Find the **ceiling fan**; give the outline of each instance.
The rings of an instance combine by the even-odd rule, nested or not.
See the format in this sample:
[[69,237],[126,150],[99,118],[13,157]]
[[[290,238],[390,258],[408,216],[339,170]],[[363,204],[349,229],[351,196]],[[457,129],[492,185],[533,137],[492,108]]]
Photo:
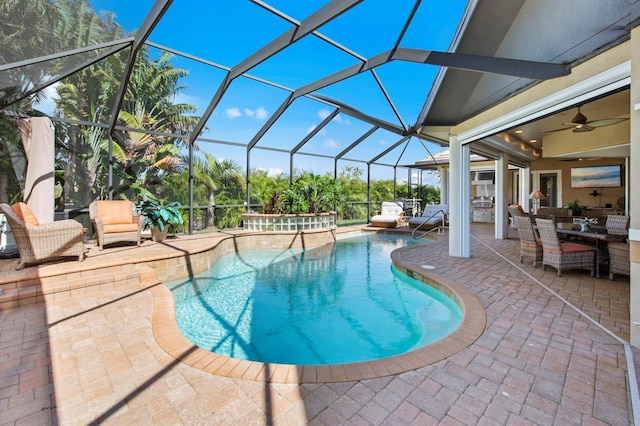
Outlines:
[[587,117],[580,112],[580,107],[578,107],[578,111],[571,121],[562,123],[563,126],[573,127],[573,132],[577,133],[584,132],[588,132],[593,130],[598,127],[602,127],[611,125],[619,123],[628,119],[629,118],[611,118],[598,120],[588,121]]

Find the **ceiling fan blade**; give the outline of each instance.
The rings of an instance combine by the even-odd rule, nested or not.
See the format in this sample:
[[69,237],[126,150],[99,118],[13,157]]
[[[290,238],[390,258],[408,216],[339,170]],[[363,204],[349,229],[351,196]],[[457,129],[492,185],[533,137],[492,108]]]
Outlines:
[[571,131],[575,133],[588,132],[592,131],[596,128],[587,125],[581,125],[580,127],[576,127],[576,128]]
[[628,118],[611,118],[609,119],[595,120],[587,122],[586,125],[592,127],[602,127],[611,125],[619,123],[628,120]]
[[578,127],[583,125],[579,123],[567,122],[562,122],[564,123],[560,123],[564,126],[573,127]]
[[544,134],[556,132],[561,131],[570,130],[570,128],[564,127],[565,128],[560,128],[547,131],[542,132],[544,133]]

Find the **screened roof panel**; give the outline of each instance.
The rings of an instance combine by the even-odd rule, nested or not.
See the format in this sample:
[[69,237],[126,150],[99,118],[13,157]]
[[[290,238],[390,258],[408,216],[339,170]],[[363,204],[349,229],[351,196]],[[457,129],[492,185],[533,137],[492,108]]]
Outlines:
[[[134,1],[118,0],[91,0],[86,2],[94,7],[92,8],[100,15],[104,15],[108,16],[110,13],[114,13],[113,21],[123,28],[128,35],[135,35],[138,29],[141,25],[154,4],[155,0],[138,0]],[[63,3],[61,0],[55,0],[59,3]]]
[[68,75],[88,64],[96,61],[128,45],[126,44],[118,44],[104,48],[85,51],[56,58],[51,58],[26,65],[0,71],[0,98],[7,98],[0,101],[0,108],[6,103],[13,101],[15,97],[47,86],[52,82],[59,80],[61,76]]
[[279,0],[273,0],[266,3],[290,17],[299,21],[303,20],[319,9],[330,3],[330,0],[309,0],[301,1]]
[[[585,0],[564,0],[562,8],[534,0],[504,2],[453,0],[416,1],[412,0],[321,1],[271,0],[208,2],[157,0],[126,2],[119,0],[16,0],[0,3],[0,32],[4,42],[0,48],[0,106],[12,89],[22,92],[63,75],[84,62],[84,48],[97,46],[104,54],[116,39],[137,46],[139,42],[153,43],[227,67],[235,80],[223,87],[225,71],[175,55],[170,62],[190,72],[177,82],[185,86],[175,97],[195,106],[198,122],[191,138],[201,137],[265,147],[268,141],[261,137],[268,121],[290,93],[267,82],[293,90],[308,88],[310,95],[341,109],[340,117],[357,120],[364,130],[378,124],[388,135],[373,135],[346,156],[362,151],[360,159],[372,158],[366,148],[378,147],[377,156],[407,133],[417,138],[420,125],[444,125],[457,123],[542,80],[571,71],[569,67],[629,38],[629,29],[637,25],[638,10],[630,0],[613,0],[605,7],[596,0],[587,0],[593,7],[580,7]],[[85,97],[72,104],[68,99],[52,99],[67,118],[108,122],[113,105],[122,103],[118,96],[120,77],[129,75],[125,54],[88,68],[60,83],[74,82]],[[515,78],[501,63],[501,58],[536,60],[543,73],[530,76],[524,64],[516,68],[527,71]],[[296,120],[296,114],[287,110],[273,125],[284,136],[287,128],[304,129],[317,113],[301,112],[304,122],[291,125],[278,120]],[[351,127],[344,127],[345,138],[334,138],[342,148],[352,138]],[[294,147],[301,140],[297,129],[287,144]],[[459,52],[487,56],[480,61],[461,56]],[[390,53],[415,62],[391,62]],[[456,58],[455,66],[444,64],[443,57]],[[338,122],[332,122],[326,129],[338,132]],[[54,56],[67,51],[70,59],[62,60]],[[264,80],[259,82],[242,76],[243,72]],[[451,53],[441,56],[428,54],[431,50]],[[9,70],[22,70],[19,77],[8,75]],[[212,103],[211,98],[218,92],[224,96]],[[36,58],[53,55],[36,65]],[[432,87],[436,71],[439,75],[436,88]],[[295,102],[292,107],[304,106],[307,102]],[[138,34],[137,28],[150,30]],[[569,31],[569,38],[559,34]],[[419,115],[418,104],[424,105]],[[422,50],[409,52],[405,48]]]
[[430,90],[432,82],[438,72],[438,67],[401,61],[394,61],[375,68],[377,75],[392,101],[394,106],[398,111],[405,124],[410,125],[414,124],[418,117],[419,112],[423,102]]
[[283,149],[290,150],[306,137],[322,120],[326,115],[323,114],[334,109],[325,104],[306,97],[298,97],[292,103],[281,116],[267,131],[257,144],[256,146],[268,146]]
[[210,137],[248,144],[289,95],[287,91],[244,77],[240,77],[234,80],[226,91],[209,119],[206,123],[206,127],[202,134],[203,137]]
[[447,51],[454,36],[465,8],[467,5],[467,1],[461,0],[438,0],[436,1],[422,2],[418,8],[415,15],[402,39],[400,46],[408,48],[425,49],[430,50]]
[[[338,114],[324,127],[314,136],[310,140],[300,151],[336,156],[355,142],[372,127],[368,124],[343,114]],[[318,110],[318,119],[326,117],[330,112],[329,108]]]
[[247,57],[284,32],[290,29],[292,25],[250,1],[201,1],[197,2],[185,1],[174,1],[152,33],[149,40],[232,68]]
[[415,2],[410,0],[393,1],[393,7],[388,7],[388,0],[367,0],[359,4],[336,19],[323,26],[319,31],[325,35],[337,41],[352,50],[367,58],[377,55],[393,48],[395,44],[401,35],[403,27]]
[[340,101],[349,106],[356,109],[364,114],[384,120],[402,129],[402,124],[399,120],[390,102],[386,97],[380,86],[371,72],[365,72],[322,89],[317,92]]
[[249,74],[295,89],[309,84],[317,80],[360,62],[351,55],[337,49],[328,43],[315,36],[308,36],[275,55],[251,70]]
[[224,79],[226,71],[198,61],[167,52],[161,49],[150,47],[149,52],[151,58],[156,59],[166,52],[170,55],[169,63],[174,67],[185,71],[188,73],[179,79],[178,83],[181,87],[175,98],[175,102],[193,105],[196,109],[194,115],[201,116],[211,100],[217,89]]
[[110,122],[114,108],[118,91],[124,70],[122,66],[124,58],[130,56],[128,48],[115,55],[110,57],[104,61],[89,66],[63,79],[55,84],[55,93],[49,92],[55,99],[57,115],[67,119],[92,122],[105,124]]
[[[383,129],[378,129],[367,136],[367,132],[372,128],[368,128],[360,137],[366,137],[361,142],[350,149],[344,154],[343,158],[351,160],[361,160],[367,162],[376,155],[386,149],[401,138],[401,136],[387,131]],[[348,145],[345,150],[350,147]]]

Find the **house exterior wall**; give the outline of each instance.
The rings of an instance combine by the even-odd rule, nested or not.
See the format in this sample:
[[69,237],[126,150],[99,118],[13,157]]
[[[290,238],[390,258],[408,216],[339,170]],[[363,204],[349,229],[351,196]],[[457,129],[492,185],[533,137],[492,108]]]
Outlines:
[[631,217],[630,222],[630,249],[631,271],[630,284],[631,344],[640,348],[640,328],[634,324],[640,321],[640,194],[638,190],[640,186],[640,141],[640,26],[631,31],[631,88],[630,93],[631,101],[630,105],[631,153],[629,164],[631,169],[628,194]]
[[[617,204],[618,199],[625,196],[625,183],[623,180],[623,186],[619,187],[601,188],[571,188],[570,174],[572,167],[585,166],[622,165],[624,174],[625,158],[606,158],[602,159],[585,160],[581,162],[571,161],[565,161],[557,159],[542,159],[532,162],[530,166],[532,171],[553,170],[560,170],[562,174],[562,186],[561,190],[562,198],[560,201],[563,205],[569,201],[577,199],[581,201],[581,204],[590,207],[606,207],[608,203],[614,208],[619,208]],[[600,195],[596,196],[590,195],[596,189]]]

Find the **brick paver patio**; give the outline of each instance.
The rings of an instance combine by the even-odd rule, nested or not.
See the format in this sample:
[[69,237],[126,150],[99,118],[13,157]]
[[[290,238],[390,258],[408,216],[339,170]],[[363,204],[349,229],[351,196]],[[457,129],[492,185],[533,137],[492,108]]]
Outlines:
[[[350,382],[307,384],[275,384],[216,376],[172,358],[157,344],[152,329],[154,295],[143,275],[125,271],[100,285],[57,293],[45,302],[0,311],[0,424],[119,424],[319,425],[538,424],[544,425],[561,424],[634,424],[624,342],[629,340],[629,281],[618,276],[616,281],[594,278],[581,271],[566,271],[559,279],[551,268],[545,272],[527,262],[519,264],[519,243],[515,235],[506,240],[494,240],[492,225],[472,225],[472,258],[464,259],[449,258],[446,234],[436,243],[407,248],[395,254],[401,263],[418,269],[427,264],[436,268],[424,272],[432,278],[455,280],[477,296],[487,313],[486,331],[469,347],[436,363],[398,375]],[[9,274],[16,261],[1,260],[0,273]],[[97,262],[93,248],[84,266]],[[152,243],[145,243],[138,251],[153,250]],[[27,268],[26,272],[54,266]]]

